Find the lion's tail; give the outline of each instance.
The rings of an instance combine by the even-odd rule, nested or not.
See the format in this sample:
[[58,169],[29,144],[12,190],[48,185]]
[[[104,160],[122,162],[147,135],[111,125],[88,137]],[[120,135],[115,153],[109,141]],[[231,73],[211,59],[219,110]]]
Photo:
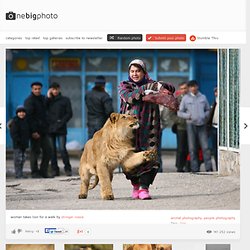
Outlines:
[[88,186],[88,190],[94,189],[97,185],[99,183],[99,179],[97,175],[95,175],[95,178],[93,183],[90,183],[89,188]]

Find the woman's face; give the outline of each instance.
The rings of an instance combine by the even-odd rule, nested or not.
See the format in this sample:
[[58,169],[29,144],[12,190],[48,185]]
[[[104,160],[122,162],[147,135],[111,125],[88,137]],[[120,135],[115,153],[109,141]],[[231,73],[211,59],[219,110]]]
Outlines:
[[130,67],[129,74],[130,78],[135,82],[139,82],[144,78],[145,74],[142,69],[139,68],[133,65]]

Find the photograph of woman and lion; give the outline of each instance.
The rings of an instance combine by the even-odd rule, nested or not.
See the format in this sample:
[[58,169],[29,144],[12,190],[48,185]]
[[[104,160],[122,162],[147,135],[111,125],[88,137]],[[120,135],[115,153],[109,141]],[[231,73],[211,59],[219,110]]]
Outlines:
[[[6,104],[8,124],[7,135],[7,144],[6,189],[7,209],[57,209],[73,209],[69,204],[74,202],[76,208],[97,209],[184,209],[239,209],[239,178],[238,155],[234,153],[235,161],[229,171],[225,167],[227,154],[233,152],[225,150],[225,138],[228,133],[223,115],[232,112],[225,103],[231,100],[234,111],[238,111],[239,95],[238,67],[230,68],[233,72],[234,99],[227,100],[224,95],[229,82],[225,77],[225,53],[237,61],[238,50],[126,50],[38,50],[7,50],[7,93]],[[235,148],[239,147],[239,137],[236,130],[230,138]],[[234,122],[237,129],[238,112],[234,112],[235,116]],[[45,207],[42,200],[54,200]],[[64,166],[65,176],[59,166],[61,160]],[[100,203],[101,199],[114,201],[110,203]],[[18,96],[13,92],[15,88],[21,89]],[[148,203],[137,203],[146,199]],[[233,183],[227,177],[236,179]]]

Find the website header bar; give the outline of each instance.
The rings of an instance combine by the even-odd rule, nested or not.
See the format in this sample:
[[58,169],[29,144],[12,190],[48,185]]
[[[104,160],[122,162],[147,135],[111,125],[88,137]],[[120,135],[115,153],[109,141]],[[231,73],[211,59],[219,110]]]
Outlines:
[[100,33],[62,32],[26,32],[28,33],[21,32],[15,32],[11,33],[7,32],[0,32],[0,44],[10,44],[8,45],[24,43],[22,44],[57,44],[76,44],[80,45],[85,44],[116,44],[114,43],[125,44],[131,42],[145,45],[146,43],[151,45],[160,43],[168,45],[171,44],[181,44],[182,46],[185,44],[189,45],[200,44],[208,45],[217,44],[229,45],[234,44],[246,44],[246,32],[198,32],[195,31],[191,33],[173,34],[169,33],[150,34],[152,33],[122,34],[114,34],[99,32]]

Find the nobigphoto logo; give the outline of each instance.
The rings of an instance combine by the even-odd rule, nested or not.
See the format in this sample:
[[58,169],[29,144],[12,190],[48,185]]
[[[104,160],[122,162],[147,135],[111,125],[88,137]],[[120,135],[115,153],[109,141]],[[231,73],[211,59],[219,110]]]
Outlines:
[[30,19],[36,21],[36,20],[45,19],[56,19],[58,18],[58,14],[50,13],[34,13],[30,12],[22,13],[15,13],[11,11],[7,12],[9,13],[6,13],[6,20],[26,19]]
[[6,20],[15,20],[16,18],[16,13],[9,11],[11,12],[6,13]]

